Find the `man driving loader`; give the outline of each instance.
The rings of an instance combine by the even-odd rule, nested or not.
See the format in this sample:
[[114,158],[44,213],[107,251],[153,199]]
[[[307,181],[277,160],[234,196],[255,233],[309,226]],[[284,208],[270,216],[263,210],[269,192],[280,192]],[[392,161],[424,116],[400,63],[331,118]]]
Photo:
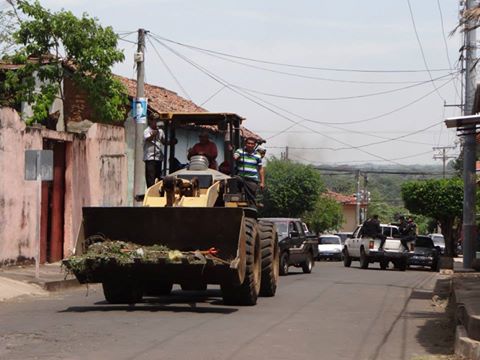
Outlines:
[[244,181],[245,193],[247,197],[247,201],[251,204],[255,205],[256,194],[258,187],[263,190],[264,186],[264,174],[262,170],[262,157],[255,151],[256,141],[253,137],[247,137],[244,148],[237,149],[233,156],[237,166],[237,175],[241,177]]

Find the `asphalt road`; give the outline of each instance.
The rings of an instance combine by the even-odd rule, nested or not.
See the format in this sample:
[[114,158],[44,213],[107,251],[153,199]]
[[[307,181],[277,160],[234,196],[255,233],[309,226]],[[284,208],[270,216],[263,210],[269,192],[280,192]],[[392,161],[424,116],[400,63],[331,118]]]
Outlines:
[[450,354],[452,347],[452,328],[441,302],[432,302],[432,290],[441,276],[427,271],[361,270],[356,262],[348,269],[335,262],[322,262],[316,264],[312,274],[303,274],[294,268],[289,276],[281,278],[276,298],[260,298],[258,305],[253,307],[229,307],[222,304],[219,290],[212,286],[206,293],[190,293],[174,290],[172,297],[146,298],[144,303],[133,306],[110,305],[104,302],[101,288],[97,286],[73,290],[44,297],[28,298],[0,303],[0,359],[299,359],[422,359],[427,355]]

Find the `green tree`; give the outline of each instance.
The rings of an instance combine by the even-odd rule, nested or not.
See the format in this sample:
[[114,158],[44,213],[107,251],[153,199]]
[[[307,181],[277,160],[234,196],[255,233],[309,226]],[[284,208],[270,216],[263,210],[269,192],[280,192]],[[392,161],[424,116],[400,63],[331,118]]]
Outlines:
[[414,214],[418,214],[433,218],[440,223],[446,242],[446,254],[453,257],[454,251],[454,245],[459,232],[463,206],[463,183],[461,179],[457,178],[448,179],[417,181],[406,182],[402,186],[402,196],[404,200],[406,208]]
[[[10,58],[11,62],[25,65],[17,70],[7,72],[2,92],[15,95],[12,100],[15,104],[23,100],[32,105],[33,117],[26,120],[30,123],[42,121],[47,117],[51,106],[57,96],[63,97],[60,86],[66,76],[70,76],[74,83],[87,94],[89,102],[94,112],[95,120],[102,122],[123,121],[128,100],[124,86],[113,75],[111,71],[113,64],[124,60],[124,54],[116,48],[118,38],[111,27],[102,27],[96,19],[84,14],[79,19],[69,11],[52,12],[42,7],[38,1],[31,2],[23,0],[18,0],[17,9],[27,17],[19,23],[19,29],[12,35],[19,48]],[[40,83],[40,91],[35,87],[38,79]],[[65,69],[66,64],[72,71]]]
[[304,214],[304,220],[309,226],[310,230],[311,230],[318,234],[330,230],[338,230],[341,226],[344,220],[341,204],[325,195],[321,195],[315,204],[313,210],[309,211]]
[[319,174],[312,166],[272,158],[268,163],[266,170],[266,188],[263,194],[263,204],[262,215],[278,217],[282,216],[287,217],[299,217],[306,212],[313,210],[320,193],[324,190],[324,186]]

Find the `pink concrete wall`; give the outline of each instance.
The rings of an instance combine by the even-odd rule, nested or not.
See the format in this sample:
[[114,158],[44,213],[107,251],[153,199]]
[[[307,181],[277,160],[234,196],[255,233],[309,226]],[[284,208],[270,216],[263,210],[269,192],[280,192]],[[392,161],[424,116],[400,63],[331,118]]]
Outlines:
[[43,143],[40,129],[26,128],[15,110],[7,108],[0,108],[0,169],[1,173],[0,180],[0,264],[32,259],[35,255],[35,228],[37,221],[36,207],[37,195],[37,188],[35,182],[24,180],[24,150],[29,149],[38,150],[42,149]]
[[119,127],[110,125],[94,124],[88,131],[84,140],[80,141],[74,141],[67,146],[67,152],[65,220],[65,231],[64,254],[69,257],[75,248],[76,239],[81,225],[81,207],[86,206],[121,206],[126,204],[127,194],[127,167],[125,151],[125,136],[123,127]]
[[65,205],[64,230],[64,256],[72,254],[81,222],[81,206],[117,206],[126,204],[127,194],[127,171],[124,128],[110,125],[94,124],[85,135],[75,135],[47,130],[27,127],[14,110],[6,108],[0,108],[0,189],[0,266],[24,260],[32,259],[35,255],[35,227],[37,222],[36,207],[36,183],[24,180],[24,151],[28,149],[41,150],[43,146],[43,137],[66,142]]

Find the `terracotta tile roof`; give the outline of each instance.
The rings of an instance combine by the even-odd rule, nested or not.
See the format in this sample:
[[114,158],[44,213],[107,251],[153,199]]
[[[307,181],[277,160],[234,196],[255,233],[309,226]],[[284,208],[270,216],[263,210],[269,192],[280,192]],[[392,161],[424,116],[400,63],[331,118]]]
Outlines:
[[[344,205],[356,205],[356,200],[355,196],[351,195],[347,195],[338,193],[328,190],[325,194],[326,196],[331,198]],[[365,205],[367,204],[363,203],[361,205],[362,207],[367,206]]]
[[[145,84],[145,95],[148,99],[148,105],[151,110],[157,113],[170,112],[206,112],[207,110],[186,99],[185,99],[174,92],[161,87],[148,84]],[[129,97],[135,97],[137,84],[136,80],[124,78],[126,77],[116,76],[127,88]]]
[[[176,93],[165,88],[149,84],[145,84],[145,95],[148,99],[148,106],[150,110],[158,114],[168,112],[207,112],[209,111],[180,96]],[[117,77],[127,88],[129,97],[135,97],[137,80],[130,79],[117,75]],[[242,126],[242,132],[244,137],[248,137],[251,136],[255,138],[260,142],[265,142],[265,140],[257,134]],[[209,131],[218,132],[217,126],[212,126],[204,125],[203,128],[207,128]]]
[[340,203],[344,204],[355,205],[356,203],[356,199],[355,197],[350,195],[346,195],[338,193],[328,190],[325,194],[326,196],[331,198],[335,200]]

